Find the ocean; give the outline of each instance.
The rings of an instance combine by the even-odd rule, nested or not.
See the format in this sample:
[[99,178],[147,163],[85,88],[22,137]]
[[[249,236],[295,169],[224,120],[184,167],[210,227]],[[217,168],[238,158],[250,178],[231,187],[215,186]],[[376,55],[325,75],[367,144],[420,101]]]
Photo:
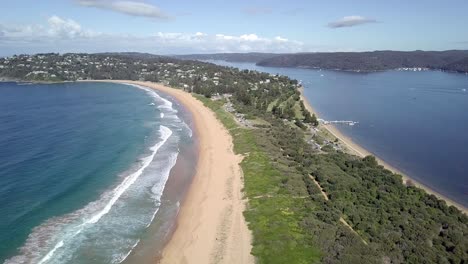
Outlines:
[[[177,213],[182,193],[187,187],[195,164],[193,150],[195,143],[193,139],[189,114],[171,98],[142,87],[108,83],[73,83],[49,84],[0,83],[0,262],[9,263],[119,263],[134,255],[141,255],[141,249],[154,246],[143,243],[147,240],[161,248],[170,231],[171,223]],[[170,173],[181,154],[193,159],[184,163],[185,169],[179,169],[184,175],[175,177],[180,183],[170,183],[182,190],[171,190],[168,197],[166,187]]]
[[417,181],[468,208],[468,132],[468,75],[464,74],[435,71],[391,71],[368,73],[363,73],[296,68],[277,68],[256,66],[252,63],[236,63],[221,61],[208,61],[220,65],[284,75],[301,81],[304,88],[304,94],[321,118],[331,121],[338,120],[348,120],[358,122],[355,126],[343,125],[335,125],[341,132],[369,151]]

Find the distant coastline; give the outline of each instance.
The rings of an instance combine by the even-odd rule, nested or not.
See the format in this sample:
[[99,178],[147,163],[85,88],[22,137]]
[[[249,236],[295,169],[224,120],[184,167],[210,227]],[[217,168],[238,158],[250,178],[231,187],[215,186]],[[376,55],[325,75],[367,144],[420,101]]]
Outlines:
[[13,82],[23,84],[55,84],[68,83],[72,83],[76,81],[46,81],[34,80],[30,81],[16,78],[0,77],[0,82]]
[[4,77],[0,77],[0,82],[18,82],[21,80],[17,80],[12,78]]
[[[393,172],[402,176],[403,184],[407,185],[410,184],[423,190],[429,194],[435,195],[438,198],[445,201],[449,206],[453,205],[463,212],[464,214],[468,214],[468,208],[443,195],[436,191],[417,181],[386,162],[361,146],[356,143],[350,138],[344,135],[337,127],[332,124],[328,124],[326,125],[322,124],[321,126],[338,139],[345,145],[349,153],[360,157],[364,157],[370,155],[375,156],[380,165]],[[303,100],[305,107],[312,113],[313,113],[319,118],[319,114],[313,107],[305,96],[304,93],[304,88],[302,85],[299,89],[301,100]]]
[[468,73],[468,50],[426,51],[401,51],[383,50],[381,51],[355,52],[314,52],[292,53],[233,53],[211,54],[176,55],[175,58],[197,60],[222,60],[230,62],[249,62],[254,63],[258,66],[271,67],[297,68],[316,69],[368,73],[402,69],[414,69],[412,68],[449,72]]

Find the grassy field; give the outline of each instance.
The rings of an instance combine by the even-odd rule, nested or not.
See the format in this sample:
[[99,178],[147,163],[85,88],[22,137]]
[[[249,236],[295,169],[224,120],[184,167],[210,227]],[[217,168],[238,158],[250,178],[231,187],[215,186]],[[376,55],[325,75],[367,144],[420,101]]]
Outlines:
[[[269,153],[267,144],[261,141],[263,130],[257,129],[247,129],[239,127],[236,123],[232,115],[223,109],[224,101],[213,101],[201,96],[196,97],[215,112],[218,118],[230,132],[233,138],[235,152],[244,156],[241,166],[244,174],[244,192],[249,201],[245,216],[253,235],[253,248],[252,253],[257,259],[258,263],[311,263],[318,262],[320,258],[319,250],[311,245],[301,224],[305,214],[305,201],[309,199],[306,188],[300,193],[293,194],[286,188],[282,188],[286,180],[284,172],[279,170],[277,166],[287,166],[277,161]],[[296,175],[297,180],[302,181],[302,175]],[[290,174],[287,178],[293,178]]]

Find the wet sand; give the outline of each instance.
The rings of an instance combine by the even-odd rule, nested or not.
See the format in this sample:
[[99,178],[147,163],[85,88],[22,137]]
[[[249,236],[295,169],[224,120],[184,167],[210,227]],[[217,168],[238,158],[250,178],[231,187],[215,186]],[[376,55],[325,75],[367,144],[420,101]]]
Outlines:
[[190,94],[180,90],[149,82],[125,81],[113,81],[111,82],[137,84],[161,91],[173,97],[191,113],[195,127],[199,148],[195,175],[177,217],[175,231],[162,252],[162,256],[160,260],[155,259],[155,262],[162,263],[254,263],[254,258],[251,254],[251,233],[244,218],[245,201],[242,194],[243,182],[243,176],[239,163],[243,160],[241,156],[234,154],[232,139],[228,132],[216,117],[215,114]]
[[[180,204],[184,199],[192,181],[198,158],[198,145],[196,133],[193,133],[192,141],[183,143],[179,145],[179,154],[175,165],[171,170],[161,198],[161,204],[157,213],[153,221],[148,227],[138,244],[122,264],[128,264],[153,263],[161,259],[162,251],[170,239],[175,229],[177,217],[180,209]],[[193,127],[192,116],[184,107],[178,108],[178,116],[182,118],[191,128]],[[166,95],[163,92],[159,95]]]

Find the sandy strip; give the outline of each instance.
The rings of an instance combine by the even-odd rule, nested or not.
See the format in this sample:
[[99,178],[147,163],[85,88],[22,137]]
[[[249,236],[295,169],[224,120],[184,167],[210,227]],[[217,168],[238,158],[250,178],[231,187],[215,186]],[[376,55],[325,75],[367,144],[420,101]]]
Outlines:
[[243,216],[243,212],[245,208],[245,202],[241,191],[243,187],[243,176],[239,164],[243,158],[234,154],[233,149],[232,137],[216,117],[214,113],[190,94],[180,90],[149,82],[125,81],[113,81],[113,82],[137,84],[161,91],[173,97],[191,112],[196,129],[196,133],[200,148],[198,161],[195,175],[185,200],[182,204],[177,220],[177,227],[170,241],[163,250],[161,263],[177,264],[182,263],[254,263],[254,258],[251,254],[251,233]]
[[[468,214],[468,208],[437,192],[423,184],[415,180],[389,164],[372,153],[354,142],[348,137],[342,134],[335,126],[329,124],[327,125],[320,125],[324,128],[330,133],[337,138],[348,148],[350,153],[358,156],[363,157],[370,155],[375,156],[379,164],[383,166],[387,169],[397,174],[402,175],[404,183],[411,181],[413,185],[417,187],[422,189],[428,193],[434,195],[440,199],[444,200],[449,206],[453,205],[466,214]],[[305,106],[310,112],[315,114],[318,118],[318,114],[310,104],[310,103],[304,95],[304,89],[302,86],[299,90],[301,94],[300,97],[303,101]]]

